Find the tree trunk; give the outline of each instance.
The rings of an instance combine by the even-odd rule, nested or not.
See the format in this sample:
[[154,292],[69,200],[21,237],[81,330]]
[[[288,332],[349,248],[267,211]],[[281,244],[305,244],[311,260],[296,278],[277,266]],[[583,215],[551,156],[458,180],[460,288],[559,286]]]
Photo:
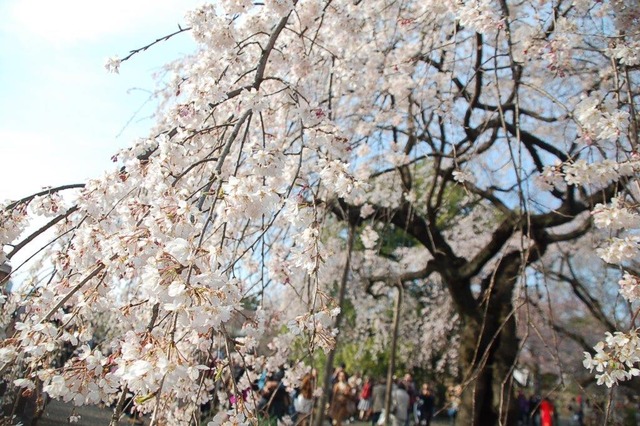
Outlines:
[[390,358],[387,372],[387,376],[385,400],[385,425],[387,426],[392,423],[390,421],[391,416],[390,415],[393,397],[392,393],[393,383],[393,376],[395,371],[397,342],[399,331],[400,317],[403,295],[403,284],[399,281],[396,285],[397,291],[397,296],[395,304],[393,319],[393,332],[392,336]]
[[[513,318],[500,320],[496,317],[491,316],[483,323],[474,318],[464,318],[463,323],[465,328],[462,334],[460,353],[460,366],[463,373],[463,387],[460,420],[461,424],[478,426],[503,425],[515,425],[517,420],[516,406],[512,386],[512,372],[517,356],[518,343],[515,334],[515,322]],[[503,327],[494,338],[494,334],[501,326]]]
[[518,355],[519,341],[516,332],[516,323],[513,307],[513,292],[518,275],[521,262],[518,255],[504,257],[495,274],[484,281],[482,286],[483,290],[478,300],[484,302],[477,305],[476,309],[464,311],[460,310],[462,331],[461,336],[460,363],[463,387],[459,417],[459,424],[474,426],[488,426],[495,425],[508,426],[517,424],[517,410],[512,375]]

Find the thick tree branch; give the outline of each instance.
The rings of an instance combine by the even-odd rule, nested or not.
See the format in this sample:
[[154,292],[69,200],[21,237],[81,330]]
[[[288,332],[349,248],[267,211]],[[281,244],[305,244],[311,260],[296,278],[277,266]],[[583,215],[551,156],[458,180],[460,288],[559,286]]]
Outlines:
[[505,123],[505,127],[511,135],[516,135],[516,130],[520,130],[519,131],[520,140],[527,146],[535,146],[557,157],[560,161],[564,162],[569,160],[569,156],[562,151],[551,144],[546,142],[534,135],[522,129],[523,128],[517,129],[514,125],[509,123]]
[[588,218],[571,231],[559,234],[547,233],[545,238],[548,243],[552,243],[577,240],[579,238],[585,235],[592,227],[592,222],[591,218]]
[[407,272],[397,275],[390,273],[389,274],[373,276],[368,278],[369,285],[372,285],[377,282],[386,282],[393,283],[400,282],[402,283],[409,282],[420,279],[425,279],[429,277],[436,269],[432,259],[430,260],[424,268],[416,271],[411,271]]

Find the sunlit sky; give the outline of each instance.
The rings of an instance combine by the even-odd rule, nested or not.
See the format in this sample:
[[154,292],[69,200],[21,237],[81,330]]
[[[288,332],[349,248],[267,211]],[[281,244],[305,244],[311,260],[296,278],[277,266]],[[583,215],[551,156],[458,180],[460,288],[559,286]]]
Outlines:
[[98,176],[111,166],[111,155],[137,137],[145,136],[151,126],[150,115],[156,108],[149,96],[155,85],[152,75],[166,62],[192,50],[195,46],[187,32],[136,56],[123,64],[119,74],[108,74],[104,67],[105,59],[114,55],[125,56],[128,52],[176,30],[179,23],[184,23],[184,12],[203,1],[189,0],[114,0],[99,2],[80,0],[1,0],[0,5],[0,103],[0,201],[19,198],[48,186],[80,182],[90,177]]

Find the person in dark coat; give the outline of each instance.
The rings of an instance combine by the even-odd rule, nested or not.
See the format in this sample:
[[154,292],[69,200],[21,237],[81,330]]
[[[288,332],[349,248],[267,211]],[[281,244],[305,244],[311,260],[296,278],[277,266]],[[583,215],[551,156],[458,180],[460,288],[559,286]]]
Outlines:
[[258,411],[264,420],[261,424],[277,425],[278,421],[288,414],[291,403],[291,399],[283,384],[282,386],[281,380],[284,376],[283,372],[279,372],[268,378],[261,392],[261,397],[257,406]]
[[435,405],[435,398],[432,391],[427,383],[422,385],[420,394],[416,397],[416,412],[418,419],[418,424],[421,426],[430,426],[434,411]]

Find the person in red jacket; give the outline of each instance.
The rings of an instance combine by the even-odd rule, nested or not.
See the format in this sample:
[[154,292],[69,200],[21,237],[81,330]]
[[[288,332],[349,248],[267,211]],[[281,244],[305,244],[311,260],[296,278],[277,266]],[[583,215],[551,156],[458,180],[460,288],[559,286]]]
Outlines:
[[552,403],[549,399],[545,397],[540,404],[539,410],[540,414],[540,426],[553,426],[554,422],[553,421],[555,408]]
[[359,419],[362,421],[368,421],[370,416],[371,409],[372,403],[372,396],[373,382],[369,376],[365,376],[363,385],[362,390],[359,396],[358,411],[359,409]]

